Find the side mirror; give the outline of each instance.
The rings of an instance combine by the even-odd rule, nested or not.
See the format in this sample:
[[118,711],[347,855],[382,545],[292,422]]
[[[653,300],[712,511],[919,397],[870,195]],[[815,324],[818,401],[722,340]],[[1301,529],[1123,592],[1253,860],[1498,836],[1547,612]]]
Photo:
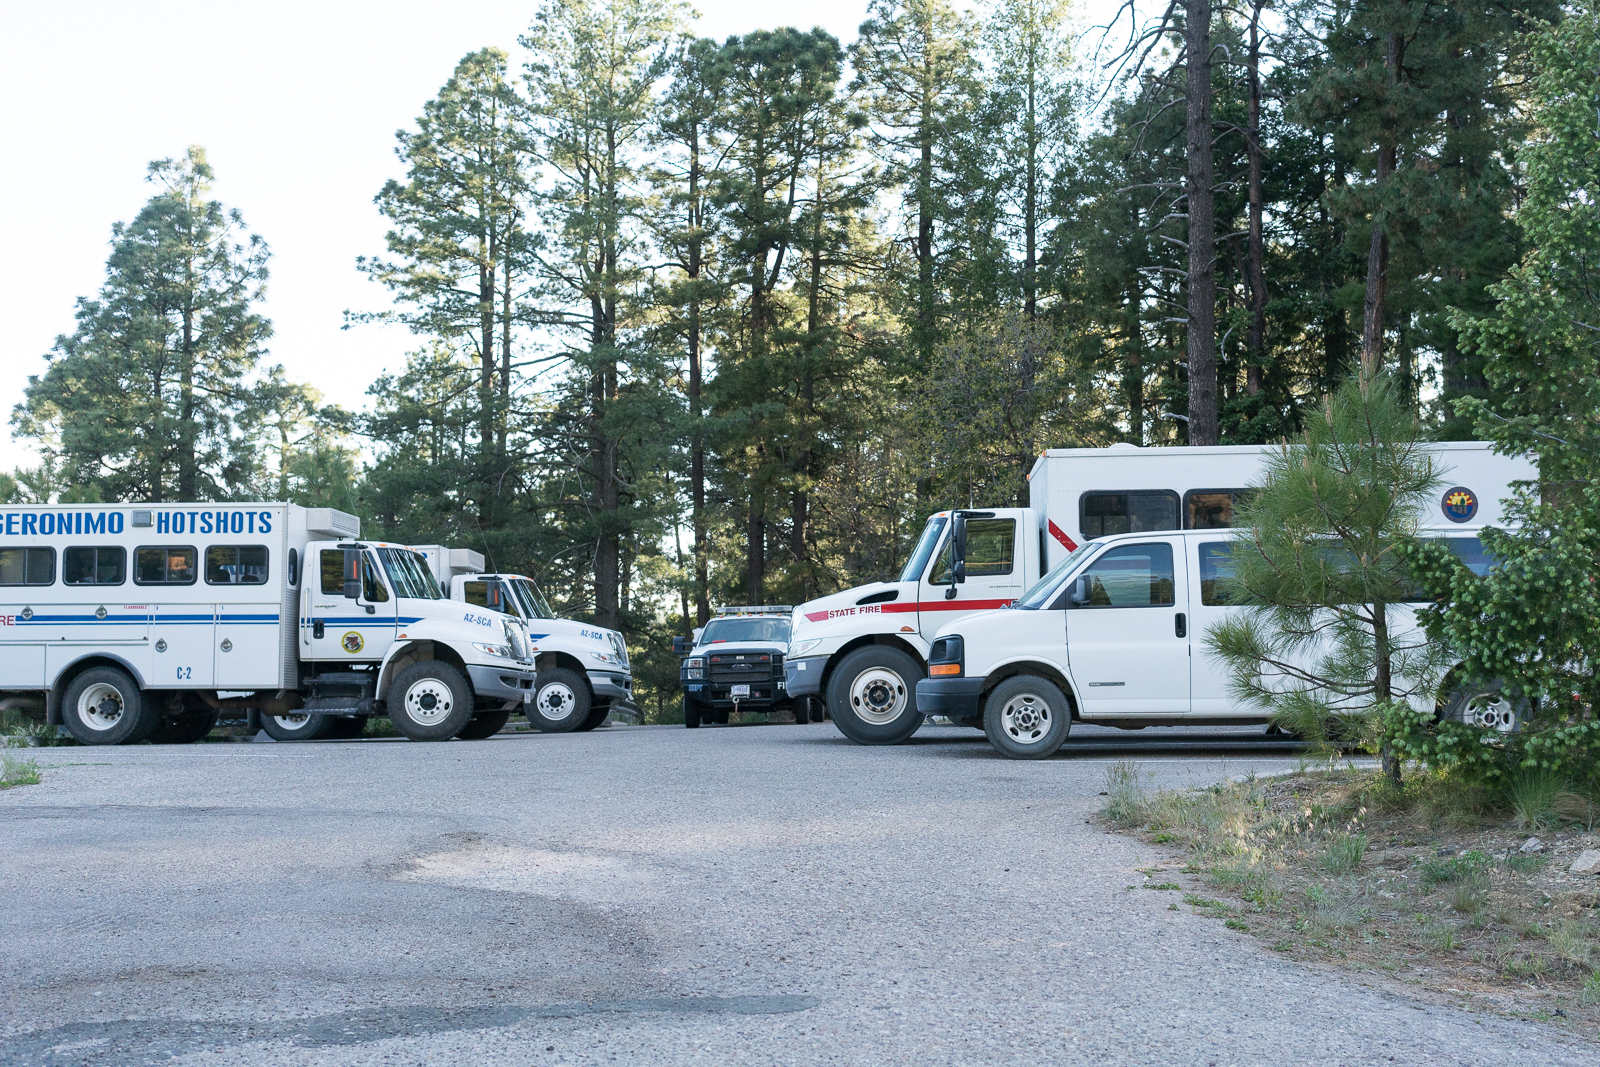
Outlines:
[[287,580],[289,588],[296,588],[299,583],[299,557],[296,549],[290,548],[288,554]]
[[1090,600],[1090,579],[1085,576],[1074,579],[1070,587],[1068,598],[1072,606],[1082,606],[1088,604]]
[[361,559],[359,550],[354,548],[345,548],[343,552],[343,596],[348,599],[359,599],[362,591],[361,570]]
[[953,584],[963,584],[966,579],[965,557],[967,548],[967,525],[965,517],[958,512],[952,516],[951,537],[952,550],[951,577]]
[[681,657],[687,656],[693,647],[693,642],[691,638],[681,635],[677,635],[672,638],[672,647],[674,655]]
[[697,627],[692,632],[692,639],[693,643],[698,644],[702,636],[705,627]]
[[343,597],[350,599],[359,599],[361,592],[361,582],[357,579],[350,579],[343,582]]

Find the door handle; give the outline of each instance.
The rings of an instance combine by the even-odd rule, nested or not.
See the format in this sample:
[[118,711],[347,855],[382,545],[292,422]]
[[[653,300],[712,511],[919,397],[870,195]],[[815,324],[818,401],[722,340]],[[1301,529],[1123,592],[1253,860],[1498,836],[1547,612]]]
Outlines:
[[1175,613],[1174,624],[1175,637],[1179,638],[1183,638],[1187,636],[1186,619],[1185,613]]
[[315,639],[323,639],[325,634],[325,625],[324,620],[318,619],[313,622],[312,630],[312,634]]

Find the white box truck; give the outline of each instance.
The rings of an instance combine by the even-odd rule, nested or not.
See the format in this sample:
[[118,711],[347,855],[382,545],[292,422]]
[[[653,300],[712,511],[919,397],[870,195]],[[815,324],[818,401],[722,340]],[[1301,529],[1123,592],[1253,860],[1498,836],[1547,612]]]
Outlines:
[[[940,628],[974,613],[1004,608],[1084,543],[1121,534],[1230,528],[1235,503],[1260,478],[1266,446],[1139,448],[1128,444],[1099,449],[1052,449],[1041,454],[1029,473],[1029,507],[943,511],[931,516],[899,580],[852,588],[796,607],[785,668],[790,697],[821,696],[841,733],[862,744],[893,744],[907,739],[924,721],[916,683],[926,675],[930,645]],[[1434,443],[1448,486],[1432,518],[1437,524],[1465,534],[1502,521],[1501,503],[1513,482],[1536,477],[1531,459],[1498,455],[1484,442]]]
[[436,545],[413,546],[422,554],[449,598],[460,603],[510,614],[524,622],[538,673],[532,699],[522,707],[532,725],[544,732],[588,731],[598,727],[614,710],[638,717],[639,710],[632,700],[632,675],[625,639],[620,632],[592,624],[556,618],[533,580],[523,574],[486,572],[484,555],[474,550]]
[[361,539],[359,518],[331,509],[309,509],[286,503],[151,503],[7,506],[0,510],[0,689],[33,705],[84,744],[193,741],[208,733],[220,712],[259,711],[266,732],[283,741],[356,733],[369,715],[387,713],[402,734],[420,741],[479,735],[482,726],[532,698],[535,669],[523,624],[507,614],[464,606],[446,599],[421,555],[404,546]]

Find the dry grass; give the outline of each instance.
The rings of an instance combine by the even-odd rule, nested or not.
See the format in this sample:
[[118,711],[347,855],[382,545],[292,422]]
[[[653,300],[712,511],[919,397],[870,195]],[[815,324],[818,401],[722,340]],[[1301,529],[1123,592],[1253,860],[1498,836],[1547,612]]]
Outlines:
[[0,752],[0,790],[25,785],[37,784],[42,780],[39,766],[35,760],[17,757],[8,752]]
[[[1600,847],[1593,813],[1555,783],[1529,780],[1508,802],[1419,773],[1397,792],[1376,772],[1349,770],[1305,773],[1184,792],[1147,792],[1134,764],[1116,764],[1108,771],[1103,819],[1119,828],[1187,851],[1187,870],[1225,900],[1189,894],[1184,903],[1268,942],[1286,955],[1379,972],[1505,1013],[1553,1020],[1595,1037],[1600,1011],[1600,877],[1569,874],[1568,868],[1579,850]],[[1532,832],[1545,841],[1546,851],[1526,855],[1519,850]]]

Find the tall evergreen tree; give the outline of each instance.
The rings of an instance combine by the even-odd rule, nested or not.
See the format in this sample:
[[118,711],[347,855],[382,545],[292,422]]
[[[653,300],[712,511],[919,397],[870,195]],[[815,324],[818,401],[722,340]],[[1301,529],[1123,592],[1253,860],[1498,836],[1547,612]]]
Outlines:
[[264,240],[246,231],[239,212],[207,198],[214,175],[203,148],[191,147],[184,158],[152,162],[148,179],[161,188],[130,223],[114,225],[106,281],[97,297],[78,301],[76,332],[58,338],[45,375],[30,376],[26,399],[12,415],[20,435],[34,438],[68,483],[90,485],[103,500],[224,500],[246,488],[256,467],[252,441],[240,429],[254,417],[256,398],[247,381],[272,331],[269,322],[252,308],[263,295],[269,253]]

